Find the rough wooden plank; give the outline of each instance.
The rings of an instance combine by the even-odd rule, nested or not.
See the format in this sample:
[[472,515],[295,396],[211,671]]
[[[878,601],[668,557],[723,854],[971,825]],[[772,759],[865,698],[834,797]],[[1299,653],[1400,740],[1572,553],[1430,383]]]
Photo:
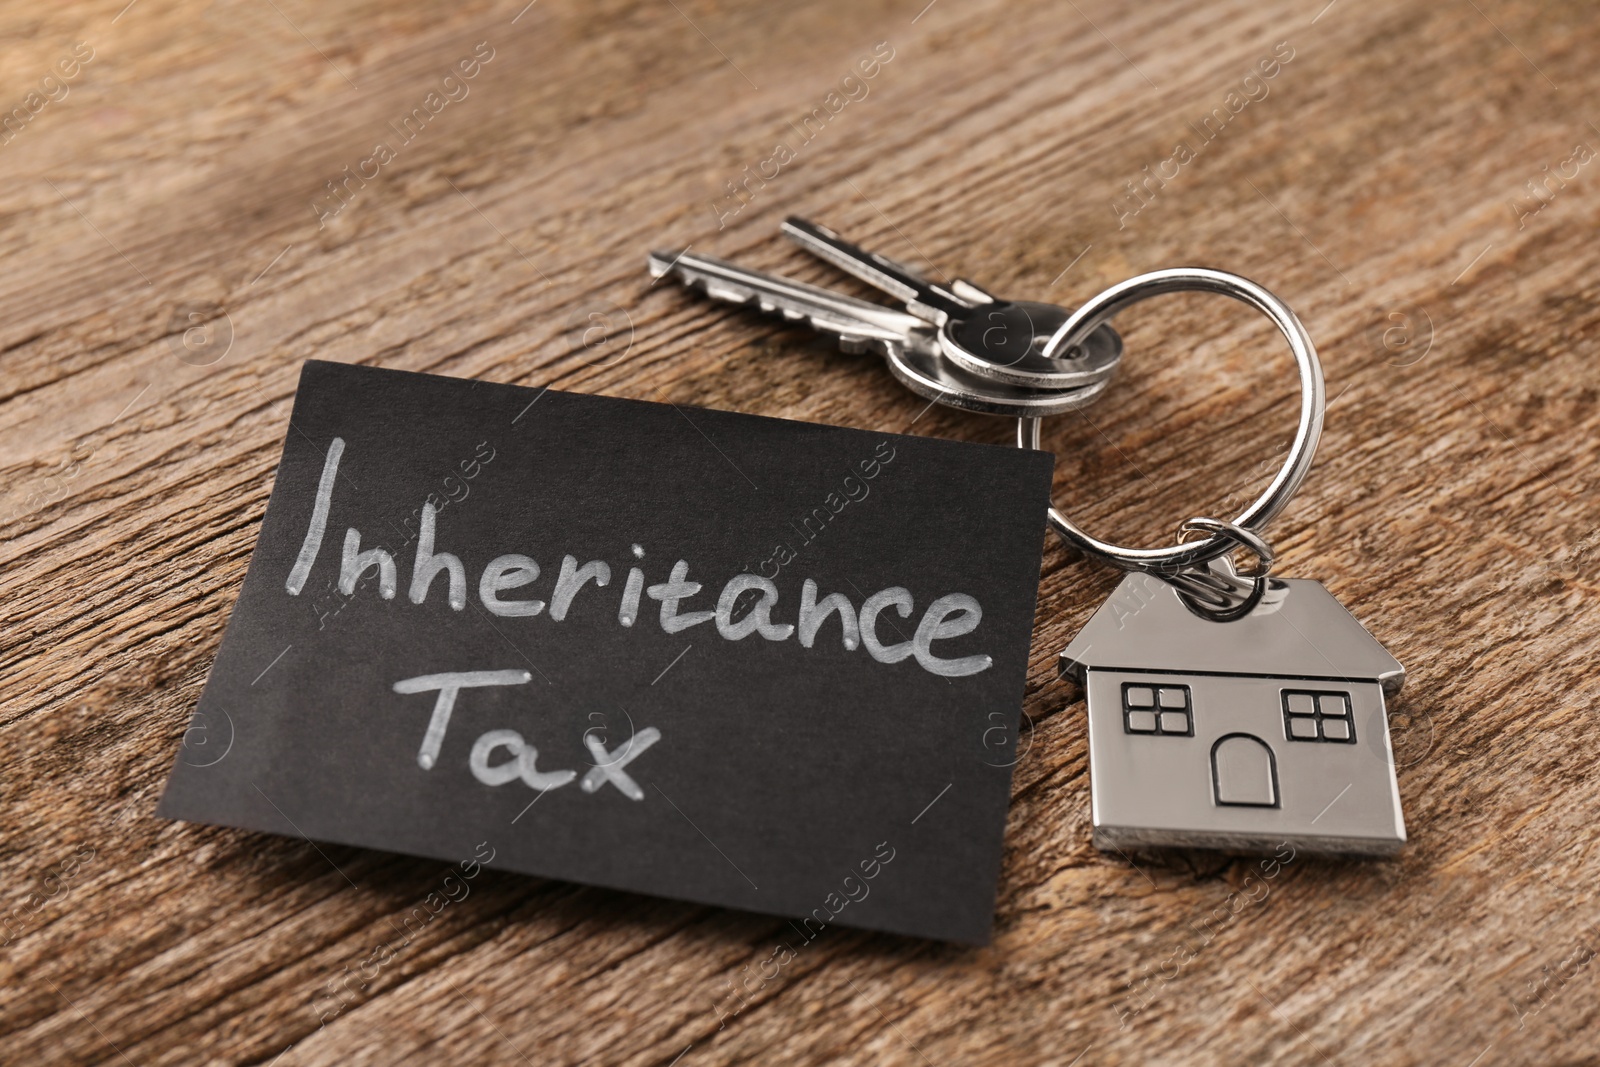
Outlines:
[[[0,150],[0,604],[0,918],[0,1058],[7,1062],[258,1063],[285,1063],[715,1063],[1580,1062],[1596,1047],[1596,774],[1600,498],[1591,487],[1596,456],[1597,170],[1585,163],[1534,213],[1527,187],[1600,138],[1583,108],[1600,84],[1589,8],[1573,2],[1255,4],[825,3],[796,9],[692,2],[311,5],[113,2],[10,11],[0,41],[7,108],[83,40],[95,57]],[[1194,262],[1252,275],[1290,299],[1319,341],[1334,399],[1318,469],[1273,533],[1288,572],[1322,578],[1411,668],[1395,712],[1411,846],[1387,863],[1295,858],[1254,901],[1253,861],[1200,853],[1104,855],[1089,847],[1082,715],[1053,676],[1053,656],[1115,582],[1108,571],[1048,545],[993,946],[976,951],[842,931],[826,933],[730,1017],[729,984],[758,971],[786,929],[774,920],[486,872],[320,1026],[322,994],[364,962],[443,876],[438,863],[154,820],[151,812],[236,594],[267,496],[299,361],[312,356],[993,442],[1010,439],[1004,421],[927,410],[876,366],[798,331],[648,283],[644,252],[683,244],[835,285],[775,235],[787,212],[803,211],[888,252],[1023,295],[1071,301],[1138,271]],[[1219,301],[1171,298],[1127,315],[1128,363],[1100,404],[1048,426],[1060,499],[1097,532],[1153,541],[1186,516],[1246,500],[1279,455],[1295,415],[1286,360],[1263,325]],[[495,53],[478,79],[324,226],[311,206],[459,61],[485,40]],[[895,58],[722,229],[714,203],[881,41]],[[1145,180],[1281,41],[1295,56],[1134,214],[1125,182]],[[186,301],[225,307],[233,345],[218,363],[191,367],[173,353]],[[602,360],[572,342],[569,321],[619,308],[633,324],[626,357]],[[1384,347],[1394,311],[1412,316],[1408,346]]]

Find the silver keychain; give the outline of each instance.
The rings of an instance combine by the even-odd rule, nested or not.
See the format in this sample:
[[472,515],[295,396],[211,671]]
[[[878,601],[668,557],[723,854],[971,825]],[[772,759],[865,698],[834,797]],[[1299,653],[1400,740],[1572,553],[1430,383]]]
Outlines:
[[[1061,656],[1061,673],[1082,685],[1087,697],[1094,839],[1103,848],[1169,845],[1273,850],[1284,843],[1314,851],[1390,854],[1406,841],[1384,699],[1403,684],[1404,669],[1317,581],[1271,579],[1272,549],[1259,532],[1282,511],[1311,468],[1326,406],[1321,368],[1311,339],[1291,310],[1264,288],[1233,274],[1196,268],[1156,271],[1112,286],[1074,312],[1049,304],[1000,300],[964,279],[940,286],[885,256],[865,251],[819,225],[791,217],[781,229],[809,251],[906,303],[903,312],[696,253],[652,253],[648,264],[654,277],[670,274],[715,298],[758,307],[835,335],[845,352],[877,351],[900,382],[931,401],[970,411],[1018,417],[1018,445],[1039,448],[1039,418],[1081,408],[1104,390],[1122,355],[1122,340],[1107,324],[1121,309],[1160,293],[1193,290],[1229,295],[1268,315],[1288,340],[1298,363],[1302,397],[1299,427],[1285,464],[1264,493],[1231,522],[1198,517],[1181,524],[1179,543],[1160,549],[1131,549],[1095,539],[1050,506],[1049,523],[1069,543],[1131,573]],[[1228,557],[1242,547],[1258,557],[1252,570],[1239,574]]]
[[1073,344],[1055,344],[1046,356],[1045,346],[1069,320],[1069,310],[1053,304],[998,299],[969,281],[935,283],[900,263],[847,242],[829,229],[797,217],[784,221],[782,232],[812,253],[906,304],[904,312],[689,251],[651,253],[648,267],[655,278],[669,274],[716,299],[754,306],[837,336],[843,351],[880,353],[897,379],[925,399],[968,411],[1016,417],[1053,415],[1076,409],[1096,398],[1107,385],[1122,354],[1121,338],[1107,325],[1088,329]]
[[[1403,685],[1404,669],[1317,581],[1269,577],[1274,554],[1260,532],[1282,511],[1309,471],[1322,427],[1325,399],[1321,367],[1311,338],[1291,310],[1264,288],[1238,275],[1186,267],[1141,275],[1105,290],[1060,324],[1040,353],[1045,359],[1081,343],[1127,306],[1164,292],[1205,291],[1235,298],[1268,315],[1288,341],[1298,364],[1301,393],[1299,425],[1284,465],[1262,495],[1231,522],[1199,517],[1182,524],[1179,542],[1159,549],[1131,549],[1096,539],[1050,506],[1048,522],[1069,544],[1130,573],[1060,656],[1060,671],[1086,693],[1094,842],[1098,847],[1189,846],[1271,851],[1283,844],[1312,851],[1385,854],[1399,850],[1406,838],[1384,701]],[[1022,417],[1017,430],[1019,447],[1039,448],[1039,418]],[[1254,568],[1239,574],[1228,557],[1242,547],[1258,557]]]

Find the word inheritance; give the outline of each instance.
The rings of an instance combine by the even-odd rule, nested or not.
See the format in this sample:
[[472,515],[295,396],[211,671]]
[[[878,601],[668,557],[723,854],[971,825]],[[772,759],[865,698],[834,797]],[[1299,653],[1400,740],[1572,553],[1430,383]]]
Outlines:
[[[785,641],[794,635],[803,648],[812,648],[823,626],[836,618],[842,647],[849,652],[863,647],[874,661],[891,665],[911,658],[926,671],[942,677],[961,677],[983,672],[994,662],[988,653],[946,658],[935,653],[934,643],[973,633],[982,621],[982,608],[975,598],[959,591],[936,598],[925,608],[911,637],[885,644],[878,631],[878,617],[889,608],[902,619],[910,619],[916,606],[908,589],[894,585],[867,596],[858,608],[840,591],[820,596],[817,581],[807,578],[803,582],[793,623],[772,619],[780,598],[776,583],[761,574],[740,573],[726,580],[713,608],[683,610],[684,603],[702,592],[703,584],[689,579],[687,560],[675,561],[666,580],[646,586],[642,567],[630,567],[616,614],[620,625],[630,628],[638,620],[643,596],[659,603],[658,620],[663,631],[673,634],[710,622],[726,640],[737,641],[756,634],[769,641]],[[601,559],[580,564],[574,555],[564,555],[547,600],[503,595],[535,584],[543,572],[538,562],[523,553],[499,554],[483,566],[476,588],[479,604],[492,616],[513,618],[545,615],[554,622],[564,621],[587,586],[605,589],[612,583],[612,567]],[[431,501],[423,503],[406,596],[411,604],[423,605],[440,575],[446,576],[448,607],[458,612],[466,609],[469,590],[466,566],[457,554],[436,550],[437,510]],[[284,587],[291,596],[299,596],[321,550],[345,441],[335,436],[328,449],[306,535]],[[344,535],[339,568],[338,590],[349,598],[364,579],[376,573],[380,598],[393,600],[401,578],[394,554],[380,546],[363,548],[361,531],[349,526]],[[646,551],[635,543],[632,555],[641,560]]]

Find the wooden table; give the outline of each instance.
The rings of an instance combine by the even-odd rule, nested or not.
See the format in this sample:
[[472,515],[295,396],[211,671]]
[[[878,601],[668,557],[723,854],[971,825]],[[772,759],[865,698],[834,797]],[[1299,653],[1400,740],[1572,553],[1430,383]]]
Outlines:
[[[0,1059],[7,1063],[1005,1063],[1554,1063],[1597,1055],[1600,682],[1600,495],[1595,494],[1599,42],[1590,5],[1515,2],[1078,3],[860,0],[778,8],[707,0],[318,5],[301,0],[12,3],[0,33],[6,127],[0,147],[1,508],[0,839]],[[834,929],[727,1019],[713,1008],[775,948],[782,921],[491,872],[367,984],[347,978],[439,878],[440,863],[154,819],[152,813],[238,591],[270,488],[300,361],[314,357],[995,443],[1011,438],[1007,421],[926,408],[870,358],[846,356],[812,333],[649,282],[645,251],[683,246],[839,285],[775,232],[789,212],[818,218],[873,248],[1020,296],[1070,303],[1142,270],[1197,263],[1251,275],[1291,301],[1321,346],[1332,402],[1317,470],[1272,533],[1284,573],[1321,578],[1410,668],[1392,710],[1411,844],[1388,862],[1297,857],[1264,882],[1256,860],[1201,853],[1102,854],[1090,846],[1083,712],[1054,673],[1054,655],[1115,583],[1114,573],[1048,543],[993,943],[977,950]],[[1154,544],[1182,518],[1238,506],[1278,463],[1297,410],[1289,359],[1266,321],[1216,298],[1167,297],[1121,318],[1129,354],[1112,390],[1090,410],[1049,423],[1060,500],[1095,531]],[[358,995],[324,1026],[317,1006],[335,981]]]

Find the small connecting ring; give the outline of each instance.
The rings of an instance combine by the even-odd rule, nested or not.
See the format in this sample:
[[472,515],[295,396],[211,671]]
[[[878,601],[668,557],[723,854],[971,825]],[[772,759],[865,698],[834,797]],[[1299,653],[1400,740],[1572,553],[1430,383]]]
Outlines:
[[1250,615],[1265,599],[1272,581],[1265,574],[1249,577],[1238,575],[1223,557],[1212,561],[1197,570],[1159,576],[1161,580],[1174,587],[1179,597],[1191,611],[1211,621],[1218,622],[1232,621]]
[[1249,549],[1256,557],[1256,563],[1250,570],[1238,572],[1241,578],[1267,578],[1276,557],[1270,544],[1258,533],[1233,523],[1205,517],[1195,517],[1184,522],[1180,527],[1179,543],[1187,542],[1189,533],[1203,533],[1223,536],[1231,539],[1240,547]]
[[[1264,493],[1231,522],[1211,528],[1206,540],[1152,549],[1128,548],[1094,538],[1076,526],[1053,506],[1048,509],[1048,521],[1060,536],[1083,551],[1127,570],[1139,570],[1166,576],[1197,569],[1228,552],[1240,542],[1237,535],[1261,530],[1282,511],[1309,471],[1320,436],[1326,404],[1322,370],[1310,335],[1289,307],[1263,287],[1237,275],[1203,268],[1177,268],[1143,274],[1108,288],[1076,310],[1051,336],[1041,355],[1052,359],[1084,342],[1094,330],[1131,305],[1157,295],[1182,291],[1200,291],[1225,295],[1253,307],[1271,319],[1288,342],[1296,360],[1301,390],[1299,425],[1284,464]],[[1040,448],[1040,419],[1025,416],[1018,421],[1018,447]]]
[[1227,537],[1256,556],[1256,563],[1247,571],[1238,571],[1226,554],[1198,568],[1160,576],[1178,590],[1180,596],[1191,610],[1213,621],[1222,622],[1234,620],[1250,613],[1263,601],[1268,588],[1269,575],[1275,556],[1270,544],[1258,534],[1232,523],[1204,517],[1189,519],[1181,525],[1179,541],[1186,542],[1190,533],[1205,533]]

